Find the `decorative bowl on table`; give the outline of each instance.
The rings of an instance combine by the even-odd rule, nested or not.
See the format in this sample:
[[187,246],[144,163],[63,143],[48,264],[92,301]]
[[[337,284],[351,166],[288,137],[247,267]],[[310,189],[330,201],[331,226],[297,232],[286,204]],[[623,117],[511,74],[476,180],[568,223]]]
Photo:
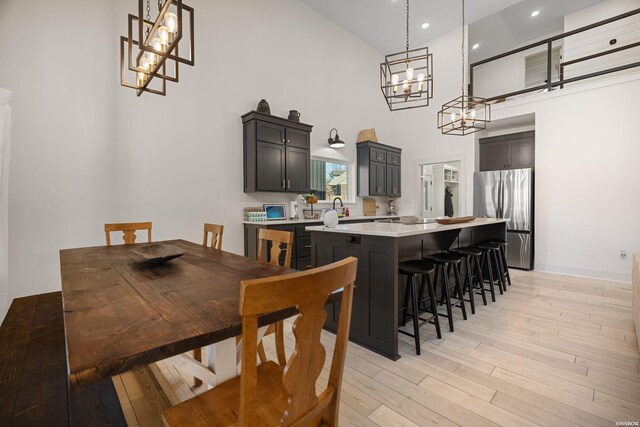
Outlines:
[[156,264],[162,263],[182,256],[185,252],[181,248],[167,244],[150,244],[144,246],[138,247],[132,250],[137,262],[141,263]]
[[304,219],[319,219],[321,215],[321,211],[319,210],[303,209],[303,213]]
[[476,219],[475,218],[474,216],[465,216],[463,217],[452,217],[440,218],[436,218],[436,222],[439,224],[444,225],[450,225],[454,224],[470,222]]

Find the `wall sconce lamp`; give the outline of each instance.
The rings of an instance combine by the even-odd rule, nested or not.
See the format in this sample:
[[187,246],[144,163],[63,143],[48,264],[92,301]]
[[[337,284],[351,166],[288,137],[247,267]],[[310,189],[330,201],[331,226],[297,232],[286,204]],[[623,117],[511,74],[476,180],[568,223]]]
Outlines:
[[[337,129],[333,128],[330,132],[330,136],[328,139],[328,143],[331,148],[341,148],[346,146],[344,145],[346,145],[344,141],[340,140]],[[336,133],[334,138],[331,137],[331,135],[334,130]]]

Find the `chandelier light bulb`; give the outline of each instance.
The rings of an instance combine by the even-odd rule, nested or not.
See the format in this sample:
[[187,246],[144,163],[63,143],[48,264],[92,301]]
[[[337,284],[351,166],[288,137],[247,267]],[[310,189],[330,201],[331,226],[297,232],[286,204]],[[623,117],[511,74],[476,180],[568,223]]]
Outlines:
[[140,67],[146,71],[149,71],[150,66],[150,62],[149,58],[145,55],[141,58],[140,63]]
[[406,70],[406,76],[409,81],[412,81],[414,76],[414,69],[410,67],[409,66]]
[[421,73],[419,73],[417,77],[418,83],[418,87],[420,92],[422,92],[424,89],[424,84],[425,74]]
[[410,91],[410,87],[409,80],[405,79],[402,83],[403,83],[403,90],[405,93],[409,93]]
[[392,77],[393,92],[396,93],[397,91],[397,87],[399,79],[399,77],[397,74],[393,74]]
[[162,52],[162,43],[159,37],[154,37],[151,42],[151,47],[155,50],[159,52]]
[[141,72],[137,72],[137,77],[136,82],[137,80],[137,86],[143,86],[144,84],[146,75],[145,74]]
[[165,18],[165,22],[169,32],[173,34],[177,33],[178,29],[178,23],[176,14],[175,14],[171,12],[167,12],[164,17]]
[[452,125],[456,120],[456,115],[455,113],[451,113],[450,116]]
[[159,27],[158,32],[160,37],[161,43],[164,46],[168,46],[170,42],[170,37],[169,30],[166,26],[162,25],[164,26]]

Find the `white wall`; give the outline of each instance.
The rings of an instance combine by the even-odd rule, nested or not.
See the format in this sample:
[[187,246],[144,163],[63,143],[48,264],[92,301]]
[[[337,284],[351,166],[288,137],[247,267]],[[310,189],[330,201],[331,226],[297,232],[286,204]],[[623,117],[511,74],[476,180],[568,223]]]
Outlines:
[[116,42],[114,35],[114,8],[111,2],[76,0],[47,1],[41,0],[5,0],[0,3],[0,85],[12,91],[13,116],[9,219],[9,298],[60,289],[58,249],[62,248],[102,244],[104,239],[100,225],[113,216],[117,207],[114,183],[117,172],[114,161],[115,132]]
[[8,257],[8,189],[10,158],[11,134],[11,108],[10,104],[11,92],[1,87],[0,88],[0,319],[4,318],[4,316],[9,306]]
[[640,158],[637,127],[633,120],[620,120],[620,111],[635,111],[636,99],[628,94],[640,93],[640,79],[607,86],[594,85],[533,96],[522,102],[513,101],[494,107],[494,118],[498,119],[535,113],[536,147],[535,209],[536,269],[547,271],[626,281],[631,281],[631,256],[624,261],[619,260],[619,250],[624,249],[629,255],[640,250],[640,222],[637,217],[640,210],[640,168],[637,163]]
[[[242,176],[242,132],[241,115],[253,109],[262,97],[268,100],[273,114],[286,117],[291,108],[302,112],[301,121],[314,125],[312,136],[312,154],[355,162],[355,142],[359,130],[375,126],[380,142],[402,146],[388,122],[389,114],[380,92],[377,72],[382,55],[298,0],[223,2],[192,0],[187,3],[196,10],[195,67],[181,66],[179,84],[169,84],[167,97],[147,95],[137,98],[133,90],[117,89],[117,133],[121,212],[111,220],[153,220],[155,239],[184,238],[199,242],[203,221],[225,224],[225,249],[243,254],[242,211],[244,207],[293,200],[293,196],[264,193],[244,194]],[[131,1],[118,0],[118,32],[126,31],[126,15],[134,6]],[[330,149],[327,143],[329,131],[335,126],[348,147],[341,149]],[[350,205],[353,213],[361,213],[362,207]]]
[[[640,41],[640,14],[608,24],[599,28],[566,38],[564,60],[567,61],[583,57],[610,49],[627,45]],[[640,8],[640,0],[608,0],[566,16],[564,22],[566,32],[627,12]],[[565,74],[568,77],[640,61],[640,47],[631,49],[575,64],[567,67]],[[615,74],[632,73],[638,73],[637,69],[632,69]],[[613,38],[617,39],[617,43],[612,46],[609,42]],[[599,79],[606,79],[606,76]]]
[[393,118],[400,145],[403,149],[402,190],[403,197],[399,199],[398,206],[401,213],[418,214],[420,199],[420,164],[443,163],[461,160],[466,193],[462,200],[462,214],[472,213],[472,188],[474,164],[474,139],[472,135],[462,137],[442,135],[437,126],[437,114],[443,104],[461,95],[461,55],[460,51],[461,31],[457,29],[435,39],[429,43],[429,50],[434,54],[434,96],[429,107],[392,113],[389,117]]

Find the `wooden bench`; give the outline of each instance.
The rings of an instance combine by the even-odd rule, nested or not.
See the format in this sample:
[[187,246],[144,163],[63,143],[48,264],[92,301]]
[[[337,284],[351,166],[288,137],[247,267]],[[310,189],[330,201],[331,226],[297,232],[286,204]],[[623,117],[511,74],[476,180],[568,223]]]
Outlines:
[[66,351],[61,291],[15,299],[12,303],[0,329],[0,426],[6,427],[13,426],[127,426],[113,383],[111,379],[74,390],[69,390],[66,357]]

